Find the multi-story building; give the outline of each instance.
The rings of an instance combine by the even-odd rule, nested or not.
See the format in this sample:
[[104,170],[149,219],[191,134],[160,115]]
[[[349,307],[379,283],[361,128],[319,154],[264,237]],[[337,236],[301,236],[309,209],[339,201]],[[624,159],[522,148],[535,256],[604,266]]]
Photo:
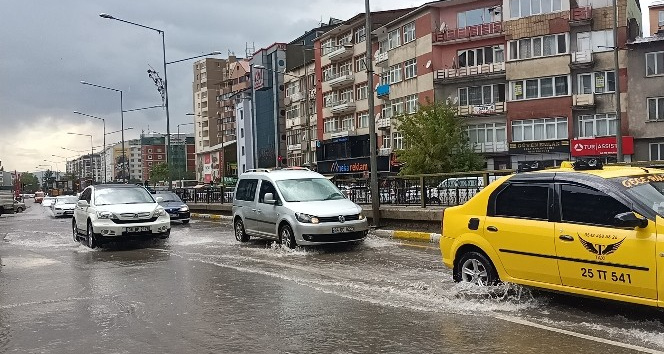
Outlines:
[[[122,143],[117,143],[107,147],[105,150],[103,158],[105,166],[106,175],[105,182],[120,182],[125,180],[124,176],[127,172],[127,167],[123,167],[123,162]],[[126,179],[128,181],[141,182],[143,177],[141,154],[141,146],[140,139],[133,139],[125,141],[126,158],[128,163],[129,175]]]
[[257,51],[250,60],[250,64],[252,76],[251,103],[252,118],[253,144],[244,146],[245,151],[251,149],[251,154],[254,158],[253,166],[249,167],[247,162],[247,168],[268,168],[285,164],[286,148],[284,97],[283,91],[284,79],[283,71],[286,67],[286,43],[274,43],[268,47]]
[[[520,161],[540,160],[546,165],[556,165],[571,158],[585,156],[597,156],[609,161],[615,160],[615,150],[599,151],[593,147],[604,144],[611,144],[615,147],[616,122],[615,83],[616,77],[612,51],[614,44],[612,28],[613,24],[613,11],[609,0],[589,0],[581,1],[559,0],[536,0],[529,2],[514,0],[503,0],[502,13],[503,21],[503,31],[507,41],[505,70],[508,83],[507,92],[507,118],[509,149],[511,155],[511,167],[515,168]],[[618,75],[621,85],[622,100],[626,102],[627,82],[626,55],[625,44],[627,39],[639,33],[640,9],[636,0],[619,0],[618,37],[620,56]],[[627,131],[626,105],[622,105],[622,131],[624,136]]]
[[654,0],[649,6],[649,35],[653,36],[659,31],[664,29],[664,0]]
[[634,160],[641,161],[660,161],[664,159],[664,34],[638,39],[628,44],[628,85],[630,93],[627,100],[627,105],[629,109],[629,122],[630,134],[634,136]]
[[[171,149],[172,153],[170,157],[171,172],[173,177],[176,178],[183,173],[193,173],[195,166],[195,148],[192,147],[195,141],[194,137],[190,134],[180,138],[176,135],[171,135]],[[143,134],[140,139],[141,149],[142,174],[140,179],[143,181],[150,180],[150,172],[153,166],[162,163],[166,163],[166,136],[163,134]],[[182,170],[185,166],[188,170]]]
[[238,173],[243,173],[249,169],[255,168],[254,141],[253,117],[252,110],[251,86],[247,90],[238,92],[235,98],[236,102],[235,106],[236,114],[237,158]]
[[100,183],[104,180],[102,174],[103,168],[102,163],[101,154],[87,154],[66,162],[66,172],[75,176],[78,181],[90,181],[94,179],[95,183]]
[[[359,177],[369,170],[369,120],[375,117],[368,117],[368,94],[374,94],[374,88],[367,85],[367,76],[365,64],[366,52],[366,40],[369,35],[365,27],[365,14],[359,14],[339,24],[321,35],[315,40],[314,45],[316,85],[317,143],[316,155],[318,172],[325,174],[353,175]],[[413,9],[396,10],[376,12],[372,13],[373,27],[378,28],[407,13]],[[389,172],[389,156],[379,156],[377,169],[381,172]]]

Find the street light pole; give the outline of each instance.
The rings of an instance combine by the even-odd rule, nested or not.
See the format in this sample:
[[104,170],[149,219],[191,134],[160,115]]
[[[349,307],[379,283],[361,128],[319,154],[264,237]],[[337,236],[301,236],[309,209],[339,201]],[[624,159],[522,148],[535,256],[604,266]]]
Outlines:
[[367,35],[365,40],[366,44],[366,61],[367,83],[369,92],[368,97],[369,132],[370,134],[370,183],[373,225],[377,228],[380,224],[380,204],[377,173],[377,142],[375,122],[374,105],[373,72],[371,37],[372,28],[370,8],[370,0],[365,0],[365,17],[366,21],[365,28]]
[[73,113],[100,120],[102,121],[103,125],[103,152],[104,156],[103,169],[104,178],[103,179],[103,183],[107,182],[106,160],[106,130],[105,119],[76,111],[73,112]]
[[615,89],[616,111],[616,145],[617,151],[616,155],[618,163],[623,162],[624,158],[623,154],[621,121],[621,94],[620,90],[619,57],[619,43],[617,25],[618,27],[618,15],[619,13],[616,0],[613,0],[614,19],[613,23],[614,51],[613,49],[615,72]]

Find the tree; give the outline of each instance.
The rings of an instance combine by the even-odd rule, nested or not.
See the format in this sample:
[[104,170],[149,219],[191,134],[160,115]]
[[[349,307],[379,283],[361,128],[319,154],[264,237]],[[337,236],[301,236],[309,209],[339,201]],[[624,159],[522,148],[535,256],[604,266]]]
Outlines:
[[165,163],[160,163],[158,164],[153,166],[151,170],[150,171],[150,180],[153,181],[153,182],[155,186],[158,181],[164,181],[169,178],[168,177],[169,173],[169,168],[167,164]]
[[31,173],[21,173],[20,182],[23,187],[24,185],[24,192],[28,193],[32,193],[36,191],[39,187],[39,182],[38,178]]
[[396,152],[399,161],[405,163],[399,174],[406,175],[469,171],[482,169],[485,165],[482,157],[473,151],[464,128],[463,119],[457,116],[454,108],[439,102],[427,102],[426,106],[422,105],[416,113],[397,116],[398,131],[403,134],[404,149]]

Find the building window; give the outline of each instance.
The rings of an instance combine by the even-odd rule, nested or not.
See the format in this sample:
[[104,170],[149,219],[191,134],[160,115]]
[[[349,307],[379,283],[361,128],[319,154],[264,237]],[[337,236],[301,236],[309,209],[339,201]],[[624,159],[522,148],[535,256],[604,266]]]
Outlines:
[[341,118],[341,130],[344,131],[350,131],[354,130],[355,126],[355,120],[353,115],[348,115]]
[[367,83],[365,83],[356,86],[356,100],[363,100],[368,98],[368,88]]
[[388,135],[384,135],[382,138],[383,142],[383,146],[382,147],[387,149],[391,148],[391,141],[389,133]]
[[157,150],[158,153],[161,153],[162,151],[161,147],[160,149],[159,147]]
[[608,71],[604,72],[600,72],[581,74],[578,75],[579,94],[589,94],[594,93],[598,94],[611,92],[615,92],[615,73],[612,71]]
[[323,69],[323,81],[328,81],[333,79],[337,77],[337,67],[335,66],[329,66]]
[[286,110],[286,117],[287,119],[291,119],[296,118],[300,116],[300,109],[299,111],[300,105],[298,104],[297,104],[289,106]]
[[569,95],[569,80],[568,76],[558,76],[556,77],[522,80],[510,82],[511,98],[513,100],[518,100],[544,98],[548,97]]
[[403,114],[404,112],[404,103],[405,103],[403,98],[401,98],[397,99],[391,100],[391,113],[393,116],[397,116]]
[[416,60],[415,58],[405,62],[404,65],[405,79],[409,79],[413,78],[417,76],[417,69]]
[[577,133],[579,138],[589,138],[605,136],[615,136],[616,134],[617,123],[615,114],[609,114],[581,115],[578,119],[578,131]]
[[482,8],[480,9],[476,9],[460,12],[457,15],[457,27],[460,28],[488,23],[497,22],[502,20],[501,16],[500,11],[495,8]]
[[390,50],[398,47],[401,45],[400,40],[400,35],[401,31],[400,29],[396,29],[388,33],[388,50]]
[[392,84],[397,83],[402,81],[402,67],[401,63],[393,66],[392,65],[389,69],[389,83]]
[[148,149],[148,153],[152,153],[152,149]]
[[328,118],[324,120],[324,132],[327,133],[337,132],[338,121],[336,118]]
[[664,121],[664,97],[658,97],[656,98],[648,98],[647,103],[648,101],[648,121]]
[[242,128],[240,128],[240,138],[244,138],[244,129]]
[[343,47],[343,46],[352,42],[352,32],[348,32],[338,37],[337,42],[337,46],[339,47],[335,48],[335,49]]
[[656,52],[646,53],[646,76],[660,75],[664,73],[664,51]]
[[287,145],[293,145],[300,144],[301,142],[301,137],[302,133],[301,129],[298,129],[294,130],[288,130],[287,133]]
[[405,97],[405,113],[409,114],[416,113],[418,109],[418,96],[417,94],[413,94]]
[[153,158],[153,156],[152,155],[148,155],[148,160],[152,160]]
[[664,143],[651,143],[649,144],[650,148],[650,156],[649,160],[652,161],[660,161],[664,160]]
[[393,116],[392,113],[392,106],[388,104],[384,104],[382,107],[381,112],[381,116],[384,118],[390,118]]
[[163,158],[163,156],[162,155],[158,155],[158,160],[162,160]]
[[353,102],[353,90],[352,88],[348,88],[341,91],[339,91],[339,102],[342,103]]
[[357,114],[357,127],[360,128],[368,128],[369,126],[369,119],[368,112],[366,111]]
[[525,59],[550,56],[568,53],[568,43],[566,34],[557,34],[538,37],[527,38],[511,41],[509,42],[510,54],[510,60]]
[[403,28],[403,43],[405,44],[411,42],[415,40],[415,22],[413,22],[406,24]]
[[335,50],[335,48],[333,44],[333,39],[331,38],[328,39],[322,42],[321,46],[322,48],[322,55],[326,55]]
[[291,82],[287,83],[286,88],[286,97],[288,97],[299,92],[300,90],[300,88],[299,81],[293,81],[295,82]]
[[469,143],[473,146],[484,144],[506,144],[507,140],[506,135],[506,127],[505,123],[487,123],[489,124],[468,125],[467,128]]
[[510,12],[510,17],[512,18],[525,17],[533,15],[550,13],[562,10],[562,0],[509,0]]
[[355,72],[361,72],[366,71],[366,62],[365,64],[366,58],[363,56],[359,56],[355,58]]
[[504,47],[502,44],[497,46],[478,48],[463,50],[459,50],[457,56],[457,67],[469,67],[487,64],[504,62]]
[[491,85],[459,88],[458,95],[459,93],[459,106],[477,105],[490,104],[500,102],[505,102],[505,84],[495,84]]
[[512,121],[512,141],[517,142],[528,141],[568,139],[568,128],[567,118],[560,117],[562,118],[546,118],[519,120]]
[[583,32],[577,33],[577,52],[582,52],[586,51],[595,52],[602,52],[609,51],[613,50],[614,43],[614,39],[612,30],[600,30],[602,31]]
[[363,26],[355,30],[355,41],[356,45],[358,43],[364,42],[366,38],[366,28]]
[[398,150],[402,150],[403,148],[403,137],[401,133],[399,132],[396,132],[392,133],[392,145],[393,149]]

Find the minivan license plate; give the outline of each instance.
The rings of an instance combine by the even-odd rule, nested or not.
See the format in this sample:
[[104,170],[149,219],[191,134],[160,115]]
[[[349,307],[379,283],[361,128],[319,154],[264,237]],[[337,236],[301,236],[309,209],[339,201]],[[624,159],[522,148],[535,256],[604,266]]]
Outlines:
[[343,233],[352,232],[354,231],[354,227],[333,227],[332,229],[332,233]]
[[140,226],[136,227],[128,227],[126,228],[126,232],[143,232],[150,231],[150,228],[146,226]]

